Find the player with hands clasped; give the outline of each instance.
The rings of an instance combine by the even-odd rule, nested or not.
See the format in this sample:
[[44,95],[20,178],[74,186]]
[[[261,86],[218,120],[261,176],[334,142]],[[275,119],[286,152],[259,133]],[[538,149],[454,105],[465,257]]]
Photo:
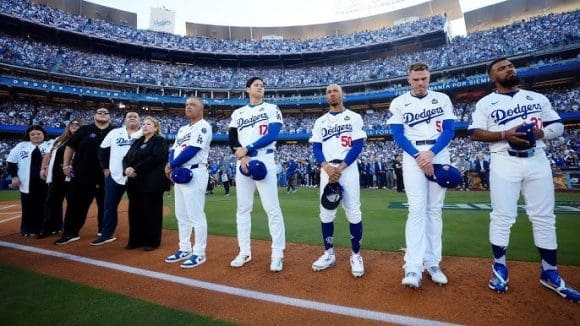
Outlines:
[[[204,103],[199,97],[189,96],[186,101],[185,115],[191,122],[179,129],[174,143],[169,152],[169,159],[165,169],[166,176],[175,183],[174,189],[175,193],[175,215],[178,222],[179,244],[178,250],[164,260],[169,263],[184,261],[181,265],[182,268],[194,268],[206,262],[207,228],[207,219],[204,211],[205,203],[205,193],[209,176],[207,170],[207,166],[210,144],[212,137],[212,129],[210,125],[203,117]],[[191,240],[192,229],[194,233],[194,244],[192,248]],[[183,177],[188,174],[189,178]]]
[[[367,136],[363,129],[363,121],[360,115],[343,107],[343,91],[339,85],[331,84],[326,88],[326,98],[330,107],[328,112],[316,120],[312,132],[312,136],[309,141],[313,144],[313,150],[317,163],[321,166],[320,183],[320,197],[325,196],[328,189],[327,184],[340,184],[343,198],[343,206],[350,228],[352,251],[350,259],[352,275],[356,277],[362,277],[365,271],[362,257],[360,253],[363,232],[362,215],[360,208],[360,190],[358,166],[352,163],[356,161],[360,154]],[[320,209],[320,213],[322,236],[325,248],[324,254],[312,264],[312,270],[319,271],[335,266],[336,259],[333,247],[334,219],[336,215],[338,203],[331,207],[326,207],[323,200]]]
[[[276,140],[283,124],[281,112],[277,106],[263,101],[265,89],[263,79],[259,77],[251,77],[246,84],[246,91],[249,97],[250,103],[235,110],[232,114],[229,126],[229,143],[237,159],[237,168],[240,173],[235,174],[237,207],[236,218],[239,253],[231,262],[231,266],[236,268],[241,267],[252,260],[250,239],[251,229],[251,213],[253,206],[254,193],[257,189],[260,196],[262,205],[267,215],[269,228],[272,241],[272,249],[270,270],[277,273],[283,269],[283,255],[285,247],[285,228],[283,216],[279,205],[276,169],[274,154]],[[261,171],[251,171],[255,167]]]
[[392,116],[388,121],[395,141],[403,150],[403,179],[409,206],[409,211],[405,229],[406,251],[404,258],[404,266],[405,272],[402,285],[413,288],[421,288],[422,273],[425,269],[429,274],[433,282],[444,286],[449,281],[439,266],[442,256],[442,209],[447,189],[434,182],[429,181],[425,176],[433,176],[434,172],[433,164],[450,164],[448,145],[454,135],[454,119],[453,108],[449,97],[445,94],[429,90],[430,75],[428,65],[421,63],[411,64],[408,70],[408,81],[411,86],[411,90],[394,99],[390,106]]
[[476,104],[469,130],[472,140],[489,142],[491,154],[489,183],[491,200],[493,209],[490,215],[489,237],[493,254],[492,276],[488,284],[492,290],[502,293],[508,291],[509,275],[506,263],[506,253],[509,240],[511,226],[515,223],[518,212],[517,203],[521,192],[525,200],[525,207],[528,217],[532,223],[534,241],[541,258],[540,283],[565,298],[576,302],[580,301],[580,293],[567,285],[559,275],[557,267],[557,251],[556,222],[554,213],[555,199],[552,171],[544,150],[545,146],[543,139],[553,139],[562,135],[564,127],[559,116],[553,109],[549,101],[544,95],[518,88],[519,80],[514,65],[504,57],[495,60],[488,65],[488,72],[490,79],[496,86],[496,91],[484,97]]

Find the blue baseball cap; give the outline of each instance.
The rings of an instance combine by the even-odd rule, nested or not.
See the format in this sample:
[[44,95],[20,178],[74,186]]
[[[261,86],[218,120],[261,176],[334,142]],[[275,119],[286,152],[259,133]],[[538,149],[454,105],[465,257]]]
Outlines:
[[192,171],[188,168],[182,167],[178,167],[171,172],[171,177],[174,182],[178,184],[184,184],[188,183],[192,180],[193,176],[193,175]]
[[339,183],[328,183],[325,187],[322,194],[321,199],[321,204],[325,209],[329,210],[333,210],[337,208],[340,203],[344,189]]
[[242,174],[248,177],[250,177],[254,180],[258,181],[262,180],[266,177],[267,173],[267,169],[265,165],[262,161],[258,160],[251,160],[248,164],[248,171],[246,174],[242,169],[240,164],[239,170]]
[[449,164],[433,164],[434,170],[434,174],[430,177],[426,176],[429,180],[438,183],[441,187],[448,188],[454,188],[460,185],[462,179],[462,175],[460,171],[456,168]]
[[535,123],[530,123],[522,125],[515,130],[518,132],[522,132],[527,134],[524,136],[520,136],[519,138],[529,141],[529,145],[521,145],[515,144],[511,142],[508,142],[511,148],[515,150],[527,150],[535,147],[536,143],[536,141],[535,137],[533,133],[533,128],[535,127]]

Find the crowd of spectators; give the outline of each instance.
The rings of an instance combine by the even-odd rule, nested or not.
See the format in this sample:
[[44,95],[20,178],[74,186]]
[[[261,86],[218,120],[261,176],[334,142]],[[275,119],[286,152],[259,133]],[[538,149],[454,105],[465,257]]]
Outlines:
[[387,43],[397,39],[413,37],[419,34],[424,34],[437,31],[443,31],[446,20],[443,16],[434,16],[407,22],[390,27],[385,27],[378,30],[357,32],[352,34],[301,40],[296,39],[278,40],[223,40],[210,38],[202,36],[180,36],[172,34],[147,30],[139,30],[129,26],[109,23],[98,19],[91,19],[77,15],[39,3],[32,3],[27,0],[3,0],[1,6],[1,12],[8,15],[59,28],[82,33],[101,38],[130,43],[142,44],[169,49],[213,53],[266,54],[294,54],[298,52],[316,52],[365,46],[381,43]]
[[[143,59],[122,57],[117,55],[103,54],[25,39],[0,34],[0,62],[74,75],[123,82],[167,86],[205,88],[240,89],[249,76],[258,75],[266,79],[268,88],[293,88],[326,85],[330,83],[344,84],[385,79],[404,76],[409,63],[419,61],[425,62],[434,70],[487,61],[498,56],[512,56],[577,43],[580,38],[577,23],[580,19],[580,10],[571,12],[534,17],[526,21],[518,21],[503,27],[472,33],[464,37],[456,37],[447,45],[411,53],[401,53],[383,58],[329,65],[313,65],[302,67],[223,67],[152,62]],[[59,14],[68,15],[55,9],[41,5],[30,5],[27,1],[9,0],[2,3],[3,13],[6,6],[8,14],[49,24],[60,24]],[[349,35],[301,41],[291,41],[313,49],[331,49],[333,45],[349,48],[356,46],[356,39],[375,40],[370,31]],[[224,52],[244,51],[255,46],[261,49],[276,49],[275,42],[281,51],[295,48],[280,41],[247,41],[251,45],[238,44],[234,41],[203,39],[208,42],[218,42]],[[92,29],[88,32],[103,31],[104,35],[113,35],[122,38],[128,35],[150,35],[158,32],[136,30],[128,31],[129,27],[103,23],[102,28]],[[160,36],[142,36],[156,46],[161,40],[176,44],[182,44],[191,38],[159,33]],[[85,26],[95,26],[96,20],[77,19],[66,28],[85,32]],[[105,26],[117,26],[120,33],[105,33]],[[387,30],[406,30],[403,24]],[[42,7],[47,10],[47,17],[41,19]],[[429,20],[422,20],[418,22],[440,21],[434,17]],[[19,11],[11,7],[7,3],[23,9]],[[430,30],[416,29],[422,33]]]

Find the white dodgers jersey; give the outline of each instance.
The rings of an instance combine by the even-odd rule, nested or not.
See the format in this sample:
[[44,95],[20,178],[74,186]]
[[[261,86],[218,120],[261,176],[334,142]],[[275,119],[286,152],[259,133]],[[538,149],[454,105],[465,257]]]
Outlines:
[[328,112],[315,121],[312,132],[312,136],[309,141],[311,143],[322,143],[322,149],[326,161],[339,160],[344,160],[352,145],[352,141],[360,139],[366,139],[367,135],[363,129],[363,119],[359,114],[347,109],[342,112],[334,115]]
[[135,132],[130,136],[125,126],[111,130],[100,144],[100,148],[110,148],[109,168],[112,179],[118,184],[125,185],[127,178],[124,174],[123,164],[122,166],[123,159],[133,143],[137,139],[143,136],[142,128]]
[[202,119],[193,124],[190,124],[183,126],[179,129],[174,143],[171,149],[174,153],[173,157],[176,158],[186,147],[191,146],[201,148],[194,157],[182,165],[184,167],[188,167],[197,164],[207,164],[211,140],[212,140],[212,129],[210,124],[206,120]]
[[426,96],[421,98],[413,96],[410,92],[401,95],[393,100],[390,105],[390,111],[393,115],[388,119],[388,124],[403,124],[405,137],[411,141],[435,140],[441,135],[443,124],[443,120],[455,120],[456,118],[453,112],[453,107],[450,99],[446,94],[429,90]]
[[[25,193],[29,193],[31,156],[36,146],[29,141],[25,141],[17,144],[9,153],[7,157],[6,161],[12,163],[16,163],[18,167],[18,177],[21,183],[19,189],[20,192]],[[49,152],[50,148],[52,145],[52,141],[45,141],[37,146],[41,153],[42,157]]]
[[[489,131],[502,131],[507,130],[524,123],[529,123],[533,122],[537,128],[542,129],[543,122],[556,121],[561,119],[559,115],[553,109],[548,99],[543,95],[535,92],[524,90],[520,90],[512,96],[494,92],[484,97],[477,102],[476,106],[469,129],[481,129]],[[507,151],[510,147],[506,140],[495,142],[490,144],[490,152]],[[536,148],[545,148],[543,140],[536,140]]]
[[[239,142],[243,147],[253,143],[266,134],[270,123],[283,123],[282,119],[282,115],[279,109],[276,105],[264,102],[263,103],[255,106],[249,104],[235,110],[232,114],[229,128],[237,128]],[[263,150],[273,149],[274,151],[276,142],[274,141],[263,148]]]

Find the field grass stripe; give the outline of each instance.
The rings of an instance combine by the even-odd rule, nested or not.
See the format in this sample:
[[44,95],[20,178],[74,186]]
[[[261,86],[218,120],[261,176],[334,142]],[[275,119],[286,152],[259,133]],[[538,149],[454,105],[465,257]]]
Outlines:
[[226,294],[236,296],[296,307],[358,318],[404,325],[454,325],[449,323],[376,311],[337,305],[314,301],[295,298],[239,288],[192,279],[133,267],[55,251],[38,248],[4,241],[0,241],[0,246],[8,248],[30,252],[78,262],[137,275],[171,282],[193,287]]

